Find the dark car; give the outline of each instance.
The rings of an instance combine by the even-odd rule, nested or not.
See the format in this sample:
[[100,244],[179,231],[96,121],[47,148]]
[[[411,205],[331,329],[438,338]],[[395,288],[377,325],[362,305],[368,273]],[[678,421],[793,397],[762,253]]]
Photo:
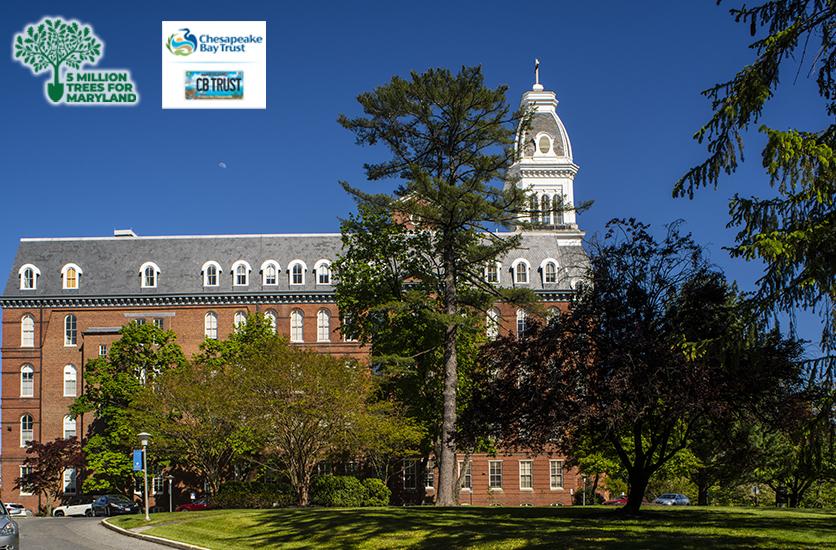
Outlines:
[[208,503],[206,499],[200,499],[193,502],[185,503],[177,506],[175,510],[176,512],[185,511],[196,511],[205,510],[209,508]]
[[92,505],[93,516],[98,516],[102,515],[107,516],[126,514],[139,513],[141,507],[135,502],[122,495],[103,495],[96,498]]

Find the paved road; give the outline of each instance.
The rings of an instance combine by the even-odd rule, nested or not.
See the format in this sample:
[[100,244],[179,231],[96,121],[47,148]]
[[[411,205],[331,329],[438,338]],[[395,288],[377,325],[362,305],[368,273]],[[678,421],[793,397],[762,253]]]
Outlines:
[[161,550],[167,547],[124,536],[107,529],[100,524],[102,518],[42,518],[35,517],[17,519],[21,534],[20,539],[22,550],[128,550]]

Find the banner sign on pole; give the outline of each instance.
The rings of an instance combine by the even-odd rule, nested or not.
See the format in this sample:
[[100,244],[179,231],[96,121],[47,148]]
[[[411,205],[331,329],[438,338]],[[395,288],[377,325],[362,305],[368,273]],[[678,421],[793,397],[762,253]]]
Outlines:
[[143,471],[142,458],[142,450],[133,450],[133,471]]

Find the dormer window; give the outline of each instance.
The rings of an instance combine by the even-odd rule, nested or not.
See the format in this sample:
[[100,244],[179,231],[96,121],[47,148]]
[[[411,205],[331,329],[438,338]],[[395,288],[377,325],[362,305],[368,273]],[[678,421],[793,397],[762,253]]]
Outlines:
[[233,286],[249,286],[249,275],[251,268],[249,264],[246,261],[240,260],[233,264],[232,268],[233,278]]
[[40,275],[38,268],[31,264],[25,264],[19,269],[20,285],[20,290],[33,290],[37,289],[37,280]]
[[279,264],[271,259],[262,264],[261,269],[263,280],[263,285],[268,286],[274,286],[278,284]]
[[203,287],[215,287],[219,286],[220,265],[216,262],[212,261],[208,261],[202,266],[203,282]]
[[557,264],[556,260],[550,258],[545,260],[541,265],[543,280],[544,284],[553,284],[557,283]]
[[322,259],[317,262],[314,267],[314,270],[316,274],[316,281],[318,285],[331,285],[331,265],[330,261]]
[[517,284],[529,284],[529,274],[530,266],[527,260],[521,258],[514,261],[512,265],[512,270],[514,277],[514,282]]
[[290,285],[304,285],[305,281],[305,275],[306,267],[304,263],[300,260],[295,260],[290,264],[289,269],[289,279]]
[[160,269],[154,262],[147,262],[140,267],[141,282],[141,288],[156,288],[157,286]]
[[78,289],[80,286],[80,278],[83,272],[78,265],[71,263],[65,265],[62,269],[62,285],[63,289]]
[[495,262],[487,266],[485,272],[485,278],[486,282],[493,284],[498,284],[500,281],[500,274],[501,266],[500,262]]

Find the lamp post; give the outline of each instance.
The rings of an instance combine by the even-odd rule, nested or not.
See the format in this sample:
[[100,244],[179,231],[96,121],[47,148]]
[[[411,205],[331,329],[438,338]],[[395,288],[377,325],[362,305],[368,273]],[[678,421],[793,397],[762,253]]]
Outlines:
[[587,482],[587,477],[584,473],[582,476],[583,485],[582,504],[584,507],[586,504]]
[[139,436],[142,447],[143,455],[143,462],[144,498],[145,520],[150,521],[149,511],[148,492],[147,463],[147,451],[148,441],[150,437],[149,433],[143,432],[137,435]]
[[173,512],[173,497],[172,486],[174,475],[169,474],[164,478],[168,481],[169,503],[169,512]]

